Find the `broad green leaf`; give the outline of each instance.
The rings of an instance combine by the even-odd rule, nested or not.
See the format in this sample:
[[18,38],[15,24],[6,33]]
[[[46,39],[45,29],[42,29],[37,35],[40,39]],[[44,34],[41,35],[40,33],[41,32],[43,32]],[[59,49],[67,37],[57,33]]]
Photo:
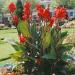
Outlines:
[[66,31],[61,33],[61,38],[63,38],[68,35],[66,34],[69,32]]
[[61,51],[61,53],[66,52],[71,50],[73,46],[71,45],[66,44],[62,44],[60,47]]
[[21,20],[18,25],[17,27],[18,31],[22,33],[23,36],[29,38],[30,36],[29,26],[27,21],[23,21]]
[[10,57],[15,60],[17,61],[24,60],[22,59],[23,51],[16,51],[16,53],[10,54]]
[[43,55],[43,57],[41,58],[48,59],[56,59],[56,54],[54,50],[51,50],[50,53]]
[[23,44],[19,44],[18,42],[14,42],[17,44],[11,44],[12,47],[17,51],[23,50],[21,51],[25,50],[25,48]]
[[37,32],[36,28],[36,24],[35,21],[31,28],[31,35],[33,36],[34,40],[37,39]]
[[71,60],[73,60],[71,59],[73,58],[68,55],[62,55],[61,59],[64,61],[67,61],[68,59]]
[[57,43],[56,47],[57,47],[62,44],[64,39],[67,35],[67,32],[63,32],[59,35],[62,35],[59,37],[61,37]]
[[50,46],[51,42],[51,33],[49,29],[49,27],[48,29],[47,27],[43,29],[41,37],[42,44],[44,48],[48,48]]

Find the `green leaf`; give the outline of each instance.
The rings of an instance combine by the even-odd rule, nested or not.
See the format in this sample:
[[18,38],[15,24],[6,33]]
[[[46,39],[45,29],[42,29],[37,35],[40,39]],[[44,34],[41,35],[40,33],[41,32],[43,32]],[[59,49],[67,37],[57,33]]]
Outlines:
[[69,52],[72,48],[74,46],[66,44],[65,46],[65,44],[61,46],[61,59],[65,61],[67,61],[67,59],[72,59],[72,57],[68,54],[65,52]]
[[27,21],[23,21],[21,20],[18,25],[17,27],[18,31],[22,33],[23,36],[29,38],[27,37],[31,37],[30,36],[29,26]]
[[56,59],[56,54],[54,50],[51,50],[50,53],[46,54],[43,55],[42,58],[47,59]]
[[20,51],[21,49],[21,51],[25,50],[25,48],[23,44],[19,44],[18,42],[15,42],[15,44],[11,44],[11,45],[16,51]]
[[69,72],[72,72],[73,70],[73,65],[72,64],[68,64],[66,67]]
[[22,58],[22,56],[24,52],[22,51],[16,51],[16,53],[14,53],[10,54],[10,57],[16,61],[24,60]]
[[3,61],[10,59],[12,57],[8,57],[6,58],[0,59],[0,62]]
[[72,45],[64,44],[63,43],[60,47],[62,53],[66,51],[66,52],[71,50],[73,47]]
[[67,36],[68,31],[67,33],[67,31],[61,33],[61,38],[62,38],[66,36]]
[[71,59],[73,58],[68,55],[62,55],[61,59],[64,61],[67,61],[68,59],[73,60]]
[[48,48],[50,46],[51,42],[51,32],[47,30],[44,30],[42,33],[41,38],[42,44],[44,48]]
[[31,28],[31,35],[33,36],[34,40],[37,39],[38,34],[37,33],[36,27],[36,23],[34,22]]
[[55,29],[55,27],[54,27],[50,29],[51,31],[51,35],[53,36]]
[[62,32],[61,34],[61,38],[59,40],[56,45],[56,47],[58,47],[62,44],[64,39],[67,35],[67,32]]

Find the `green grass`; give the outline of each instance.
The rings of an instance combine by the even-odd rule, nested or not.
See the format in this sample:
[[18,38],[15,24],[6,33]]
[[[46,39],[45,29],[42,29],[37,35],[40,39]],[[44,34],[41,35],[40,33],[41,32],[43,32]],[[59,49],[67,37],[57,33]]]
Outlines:
[[[4,40],[0,40],[0,59],[8,57],[10,54],[15,52],[14,48],[8,43],[3,41]],[[16,29],[10,29],[6,30],[0,30],[0,39],[6,38],[10,38],[16,40],[14,41],[18,41],[18,37]],[[11,59],[7,61],[0,62],[0,66],[4,65],[6,63],[10,63],[14,61],[11,61]]]
[[75,32],[75,28],[64,28],[66,29],[62,29],[62,31],[68,31],[68,33],[70,33]]
[[18,40],[18,38],[16,29],[9,29],[7,30],[0,30],[0,38],[7,38],[5,37],[9,38],[13,38],[14,40]]

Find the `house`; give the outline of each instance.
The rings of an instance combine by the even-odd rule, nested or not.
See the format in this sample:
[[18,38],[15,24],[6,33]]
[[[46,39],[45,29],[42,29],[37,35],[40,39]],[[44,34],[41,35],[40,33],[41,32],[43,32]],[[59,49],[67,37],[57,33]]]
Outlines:
[[52,0],[40,0],[38,1],[42,4],[46,4],[46,5],[50,4]]

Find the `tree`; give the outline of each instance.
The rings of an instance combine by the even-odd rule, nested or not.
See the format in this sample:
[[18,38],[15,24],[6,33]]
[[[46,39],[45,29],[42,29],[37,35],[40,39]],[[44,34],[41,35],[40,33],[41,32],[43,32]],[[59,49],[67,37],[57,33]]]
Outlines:
[[51,5],[50,4],[51,8],[55,8],[55,7],[60,5],[65,6],[69,8],[75,8],[75,0],[52,0]]
[[23,0],[22,2],[24,3],[28,1],[29,2],[32,4],[31,9],[33,9],[34,8],[36,3],[37,3],[37,0]]
[[57,5],[58,7],[58,4],[56,0],[52,0],[51,5],[50,3],[50,8],[52,8],[52,9],[56,7]]
[[75,8],[75,0],[69,0],[68,3],[68,7],[71,8]]
[[2,10],[3,6],[3,2],[0,0],[0,13]]

